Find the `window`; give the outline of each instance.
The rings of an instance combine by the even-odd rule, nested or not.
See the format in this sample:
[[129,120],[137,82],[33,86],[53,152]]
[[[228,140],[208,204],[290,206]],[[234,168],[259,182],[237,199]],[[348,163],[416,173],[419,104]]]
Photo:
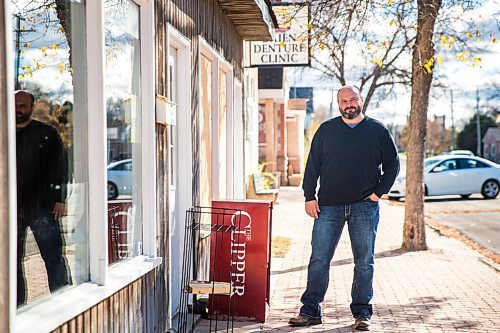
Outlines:
[[[118,2],[113,0],[108,0],[104,2],[105,17],[105,46],[106,62],[105,85],[107,125],[108,133],[107,143],[108,151],[107,158],[109,163],[115,162],[118,169],[107,170],[108,202],[108,248],[109,264],[114,262],[142,254],[141,194],[141,99],[140,58],[141,54],[139,34],[139,6],[131,0]],[[123,172],[114,173],[119,170]]]
[[40,0],[11,0],[14,52],[15,89],[25,91],[16,93],[16,129],[17,171],[17,221],[18,225],[17,240],[18,255],[17,278],[17,303],[18,307],[42,298],[57,290],[86,281],[88,277],[87,194],[88,186],[87,171],[86,128],[87,111],[85,91],[86,78],[84,3],[67,0],[54,2],[49,5]]
[[441,169],[441,171],[445,171],[458,169],[457,168],[457,161],[453,159],[451,160],[447,160],[440,164],[439,166]]
[[232,133],[233,109],[233,71],[231,65],[224,60],[211,46],[200,37],[200,72],[201,90],[200,97],[201,105],[200,109],[201,149],[200,159],[202,163],[200,167],[200,192],[202,205],[211,205],[212,199],[221,199],[230,197],[234,194],[232,190],[233,170],[232,163],[233,151]]
[[488,167],[490,167],[489,166],[482,162],[476,160],[470,159],[459,159],[459,165],[460,169],[482,168]]
[[484,147],[484,150],[485,158],[489,158],[489,146],[487,143]]
[[491,147],[490,152],[491,158],[493,158],[494,159],[496,155],[496,151],[495,148],[496,148],[494,144],[491,144]]

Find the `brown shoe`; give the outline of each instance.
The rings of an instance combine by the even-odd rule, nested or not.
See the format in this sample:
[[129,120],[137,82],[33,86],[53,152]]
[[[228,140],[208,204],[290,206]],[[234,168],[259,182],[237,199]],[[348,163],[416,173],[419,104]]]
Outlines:
[[322,318],[314,318],[306,316],[305,316],[301,314],[296,317],[291,318],[288,322],[290,326],[297,327],[301,327],[317,325],[322,324]]
[[353,329],[360,331],[370,331],[370,328],[371,324],[370,319],[362,317],[357,317],[359,318],[355,318],[355,322],[352,326]]

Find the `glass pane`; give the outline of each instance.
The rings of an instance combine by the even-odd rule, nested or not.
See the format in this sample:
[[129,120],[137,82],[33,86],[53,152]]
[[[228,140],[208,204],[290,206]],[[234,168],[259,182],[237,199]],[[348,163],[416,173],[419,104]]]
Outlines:
[[105,89],[107,108],[107,127],[108,131],[107,146],[108,167],[107,172],[108,210],[108,254],[110,263],[125,259],[142,253],[142,228],[140,212],[141,202],[140,188],[141,184],[141,130],[140,59],[139,19],[139,6],[132,1],[105,0],[105,26],[106,58]]
[[219,198],[222,199],[226,198],[226,176],[227,172],[226,163],[226,151],[227,147],[226,140],[226,132],[227,96],[227,76],[225,72],[219,69],[219,102],[218,125],[218,147],[219,157],[218,161],[219,169],[219,176],[218,174],[219,182]]
[[64,1],[50,2],[39,0],[11,0],[15,69],[15,88],[20,91],[15,92],[17,173],[17,235],[18,247],[17,270],[17,306],[29,303],[64,287],[88,280],[87,215],[87,141],[86,124],[87,114],[85,82],[85,10],[83,2]]
[[200,128],[202,133],[200,152],[200,205],[206,207],[211,206],[212,196],[212,161],[211,156],[212,134],[211,123],[212,101],[212,62],[207,58],[202,55],[200,56],[201,86],[200,96],[201,104]]

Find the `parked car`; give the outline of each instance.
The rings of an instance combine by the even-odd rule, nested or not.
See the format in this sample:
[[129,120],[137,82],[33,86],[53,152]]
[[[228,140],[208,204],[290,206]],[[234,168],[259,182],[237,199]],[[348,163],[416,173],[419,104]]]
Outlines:
[[[475,193],[481,193],[485,199],[493,199],[497,197],[500,191],[500,165],[485,159],[477,157],[462,155],[440,155],[424,159],[424,176],[425,196],[448,195],[461,195],[464,199]],[[389,199],[398,199],[405,196],[406,175],[399,175],[388,194]]]
[[471,156],[475,156],[473,152],[469,150],[453,150],[449,152],[445,152],[440,155],[462,155]]
[[132,195],[132,159],[126,159],[110,163],[107,167],[107,180],[108,196],[108,200],[116,199],[120,195]]

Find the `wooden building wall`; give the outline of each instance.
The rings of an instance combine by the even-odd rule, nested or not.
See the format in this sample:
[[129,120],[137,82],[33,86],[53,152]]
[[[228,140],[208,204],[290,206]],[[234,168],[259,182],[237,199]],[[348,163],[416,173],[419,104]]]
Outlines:
[[157,273],[153,271],[114,294],[110,297],[56,329],[53,333],[79,332],[84,333],[96,333],[153,332],[165,333],[165,326],[166,318],[159,318],[158,312],[162,305],[160,300],[154,297],[155,291],[150,287],[159,283],[156,280]]
[[[168,178],[167,165],[168,161],[167,126],[156,124],[157,172],[157,229],[158,235],[157,254],[164,258],[164,263],[146,275],[57,329],[53,332],[165,332],[167,328],[168,298],[168,255],[169,227]],[[156,94],[167,96],[167,28],[168,22],[192,42],[192,52],[191,87],[192,93],[191,108],[192,112],[193,154],[193,204],[199,204],[198,188],[199,178],[198,163],[199,159],[198,142],[200,134],[198,128],[199,82],[200,78],[198,36],[202,36],[208,44],[217,51],[233,66],[235,77],[243,81],[243,40],[219,6],[216,0],[157,0],[155,4],[156,26],[156,80]]]

